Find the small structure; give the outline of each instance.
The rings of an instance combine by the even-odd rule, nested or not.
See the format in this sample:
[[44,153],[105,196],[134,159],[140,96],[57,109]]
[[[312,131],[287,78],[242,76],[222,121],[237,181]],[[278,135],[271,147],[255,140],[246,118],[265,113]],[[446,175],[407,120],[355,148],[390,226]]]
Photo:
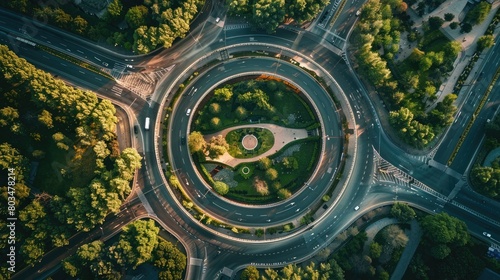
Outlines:
[[248,134],[244,136],[242,140],[242,145],[244,149],[248,151],[252,151],[256,148],[258,144],[258,140],[256,136],[252,134]]

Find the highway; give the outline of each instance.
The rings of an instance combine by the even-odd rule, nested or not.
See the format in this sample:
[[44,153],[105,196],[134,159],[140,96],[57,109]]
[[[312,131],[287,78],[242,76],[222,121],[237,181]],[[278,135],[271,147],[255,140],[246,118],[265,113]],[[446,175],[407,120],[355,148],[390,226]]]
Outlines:
[[[128,116],[142,126],[136,146],[144,156],[143,167],[138,173],[138,187],[127,207],[139,207],[138,213],[125,210],[115,217],[110,217],[103,226],[103,235],[110,235],[124,225],[138,216],[153,217],[181,240],[188,253],[187,279],[216,279],[224,266],[235,271],[249,264],[275,267],[308,259],[330,242],[338,234],[369,210],[398,201],[403,201],[430,213],[445,211],[464,220],[473,234],[479,236],[486,230],[496,237],[500,236],[500,226],[487,219],[500,210],[498,203],[481,197],[464,186],[448,199],[442,199],[426,186],[448,198],[460,180],[445,170],[429,166],[426,159],[411,155],[394,145],[385,134],[366,92],[339,55],[339,50],[323,42],[322,37],[309,32],[280,29],[273,36],[244,29],[222,31],[211,15],[206,23],[196,26],[196,36],[189,36],[169,50],[160,50],[146,56],[132,57],[114,53],[96,45],[44,26],[29,34],[36,42],[67,49],[67,53],[99,65],[95,57],[113,67],[119,62],[134,65],[132,71],[148,71],[160,65],[177,65],[159,81],[150,101],[124,89],[117,95],[112,89],[120,84],[26,45],[18,44],[15,52],[36,65],[79,86],[93,90],[110,99],[119,101],[129,106],[135,116]],[[290,234],[268,235],[258,241],[253,237],[237,236],[225,229],[210,229],[193,219],[174,197],[164,181],[158,136],[164,102],[169,102],[174,88],[200,66],[225,50],[230,54],[237,51],[259,50],[292,56],[303,65],[324,77],[344,104],[341,111],[348,116],[349,127],[354,128],[357,142],[356,153],[349,159],[355,164],[345,190],[335,206],[329,208],[320,219],[316,220],[312,228],[306,227],[294,231]],[[323,122],[323,130],[328,135],[341,136],[335,107],[325,92],[312,81],[310,76],[291,64],[281,61],[277,63],[269,58],[245,58],[225,60],[205,71],[189,86],[198,89],[193,96],[181,97],[171,117],[170,158],[183,184],[186,178],[200,193],[208,191],[192,167],[186,146],[180,145],[180,137],[188,132],[187,108],[194,108],[204,92],[224,78],[239,73],[256,71],[273,73],[290,79],[306,90],[317,105]],[[309,205],[320,198],[332,175],[325,171],[339,163],[342,142],[335,140],[326,140],[324,159],[310,185],[290,200],[273,206],[259,207],[243,206],[221,199],[209,191],[206,199],[201,199],[191,187],[186,188],[194,201],[217,218],[238,225],[261,227],[288,221],[305,214]],[[374,148],[390,164],[419,181],[423,185],[415,186],[381,176],[376,167]],[[2,11],[0,15],[0,39],[14,47],[11,35],[21,35],[19,17]],[[59,260],[47,254],[40,264],[14,276],[18,279],[35,279],[56,266]],[[485,119],[490,118],[498,106],[498,88],[490,94],[490,100],[476,120],[479,136]],[[62,248],[67,254],[73,252],[79,243],[96,237],[100,228],[88,233],[80,233],[68,247]],[[458,171],[465,170],[472,157],[469,150],[459,157],[465,162],[452,167]],[[492,76],[486,74],[474,90],[481,93]],[[462,121],[459,117],[451,129],[450,137],[460,133]],[[475,101],[469,101],[462,108],[464,116],[470,114]],[[144,117],[151,117],[152,127],[147,131],[143,129]],[[329,80],[328,75],[332,76],[345,94],[345,101],[341,96],[334,82]],[[445,138],[442,153],[446,154],[453,145]],[[491,55],[496,58],[498,43]],[[29,25],[30,19],[22,19],[22,23]],[[240,222],[238,213],[246,216]],[[441,157],[439,149],[435,160]],[[360,209],[355,212],[354,207],[359,205]],[[218,14],[212,9],[209,14]]]

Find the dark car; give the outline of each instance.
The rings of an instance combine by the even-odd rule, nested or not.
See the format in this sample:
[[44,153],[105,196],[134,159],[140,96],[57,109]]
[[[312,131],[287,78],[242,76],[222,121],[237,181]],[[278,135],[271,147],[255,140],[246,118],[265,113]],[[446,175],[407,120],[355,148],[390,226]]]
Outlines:
[[186,144],[186,138],[185,137],[181,137],[181,144],[184,145]]
[[139,130],[139,129],[138,125],[135,125],[134,128],[134,133],[137,134]]

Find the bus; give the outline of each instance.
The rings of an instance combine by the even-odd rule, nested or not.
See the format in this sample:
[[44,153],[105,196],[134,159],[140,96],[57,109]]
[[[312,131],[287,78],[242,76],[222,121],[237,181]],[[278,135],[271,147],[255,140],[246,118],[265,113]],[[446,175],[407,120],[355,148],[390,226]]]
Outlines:
[[145,130],[149,130],[150,124],[150,119],[148,116],[145,120]]

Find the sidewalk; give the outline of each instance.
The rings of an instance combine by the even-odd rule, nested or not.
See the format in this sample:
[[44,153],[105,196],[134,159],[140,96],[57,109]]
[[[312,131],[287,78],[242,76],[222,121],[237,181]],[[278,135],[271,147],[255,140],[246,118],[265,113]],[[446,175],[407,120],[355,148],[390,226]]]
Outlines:
[[[437,94],[438,98],[427,108],[426,112],[428,112],[434,108],[436,104],[442,100],[448,93],[453,93],[453,89],[460,75],[469,62],[476,49],[476,43],[478,38],[483,35],[500,5],[500,1],[496,1],[492,4],[492,8],[486,19],[479,25],[473,26],[471,33],[460,33],[460,27],[454,30],[449,27],[450,22],[445,22],[441,30],[448,38],[460,42],[462,46],[462,50],[454,64],[454,70],[450,73],[448,78],[441,86]],[[443,18],[445,13],[451,13],[455,14],[455,18],[453,21],[461,20],[466,15],[462,14],[456,14],[457,8],[449,10],[444,9],[449,5],[447,1],[439,7],[432,13],[423,17],[427,19],[431,16],[438,16]],[[477,76],[480,72],[478,68],[482,65],[484,57],[480,57],[466,80],[464,84],[470,84]],[[458,97],[455,103],[457,105],[463,102],[466,95],[457,93]],[[464,8],[468,0],[456,0],[458,7],[463,6]],[[497,36],[500,30],[497,28],[494,33],[495,38]],[[468,87],[464,86],[462,91]]]
[[210,159],[210,161],[222,163],[231,167],[234,167],[241,163],[248,162],[253,162],[258,160],[261,158],[269,156],[279,151],[286,145],[296,140],[303,139],[308,137],[307,130],[305,129],[296,129],[288,128],[280,126],[273,124],[262,124],[258,123],[254,124],[242,125],[224,129],[216,133],[203,136],[208,143],[212,137],[220,135],[224,137],[228,134],[227,133],[233,130],[244,128],[262,128],[267,129],[273,133],[274,139],[274,143],[272,147],[267,151],[259,155],[254,157],[241,159],[232,157],[229,153],[225,153],[214,160]]
[[402,254],[396,267],[391,276],[390,280],[397,280],[402,279],[410,262],[411,261],[416,250],[420,242],[422,234],[421,229],[415,218],[411,222],[411,228],[409,236],[409,240]]

